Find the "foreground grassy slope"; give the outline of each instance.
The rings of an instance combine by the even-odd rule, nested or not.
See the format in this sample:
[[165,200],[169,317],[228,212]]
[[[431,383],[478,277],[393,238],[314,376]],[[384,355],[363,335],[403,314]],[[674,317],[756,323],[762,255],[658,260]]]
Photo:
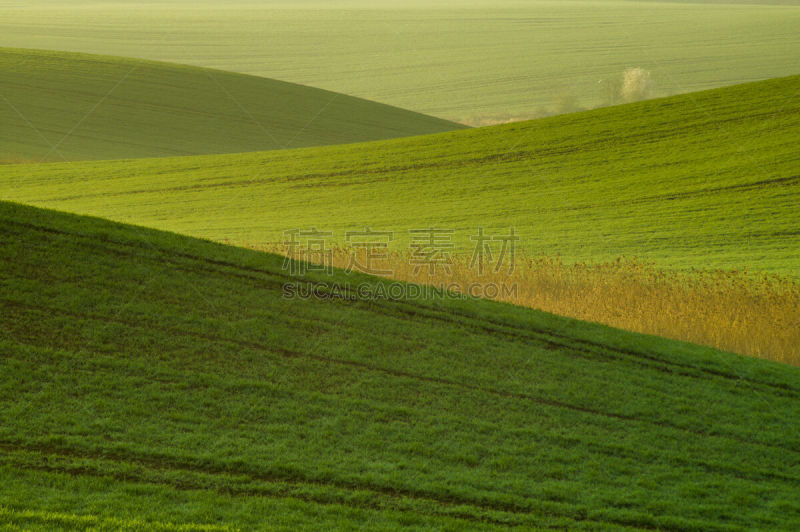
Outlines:
[[796,149],[800,128],[800,76],[796,76],[522,123],[374,143],[261,153],[60,165],[16,165],[0,168],[0,194],[7,199],[151,226],[206,238],[256,245],[285,239],[283,231],[296,228],[333,231],[332,239],[343,242],[347,230],[394,230],[394,247],[407,249],[410,229],[434,227],[455,229],[456,248],[470,252],[474,245],[469,239],[482,225],[490,235],[505,233],[514,225],[522,248],[530,254],[560,255],[567,261],[605,261],[622,255],[637,256],[671,267],[744,268],[796,275],[800,270],[797,240],[800,229],[800,152]]
[[37,528],[166,528],[179,523],[207,529],[397,527],[485,530],[505,526],[583,529],[796,530],[800,524],[799,369],[484,301],[354,298],[288,299],[281,296],[288,282],[314,282],[318,293],[347,295],[342,288],[365,282],[374,292],[387,281],[340,273],[292,279],[278,257],[160,232],[0,202],[0,450],[0,523]]
[[348,0],[334,4],[318,0],[286,2],[238,0],[221,5],[213,1],[163,0],[145,3],[74,0],[65,6],[62,2],[12,2],[0,10],[0,45],[105,53],[199,65],[295,82],[353,95],[462,122],[478,123],[515,117],[530,118],[544,112],[563,112],[573,105],[592,107],[608,102],[607,82],[619,78],[626,67],[641,67],[651,71],[655,96],[676,94],[797,73],[800,42],[796,36],[800,21],[800,2],[787,0],[707,1],[534,0],[398,0],[387,2]]
[[99,159],[235,152],[354,142],[445,131],[463,127],[440,119],[344,95],[270,79],[186,66],[104,56],[6,48],[0,48],[0,161],[28,160]]

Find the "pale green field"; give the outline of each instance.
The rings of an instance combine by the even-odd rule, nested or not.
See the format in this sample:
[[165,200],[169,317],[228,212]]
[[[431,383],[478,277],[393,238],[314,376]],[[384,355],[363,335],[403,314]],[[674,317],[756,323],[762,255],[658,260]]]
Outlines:
[[619,77],[626,67],[641,67],[651,71],[655,96],[673,94],[798,73],[800,2],[634,2],[617,0],[502,2],[473,1],[427,2],[368,2],[255,2],[219,5],[173,0],[154,4],[70,2],[69,8],[55,2],[0,2],[0,45],[91,52],[173,61],[259,75],[342,92],[454,120],[476,124],[543,115],[577,105],[584,108],[602,105],[608,98],[607,82]]

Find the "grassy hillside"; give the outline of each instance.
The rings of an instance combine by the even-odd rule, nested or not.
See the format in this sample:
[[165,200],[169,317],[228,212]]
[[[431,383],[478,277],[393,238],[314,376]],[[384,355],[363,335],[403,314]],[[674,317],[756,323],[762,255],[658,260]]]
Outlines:
[[574,105],[590,107],[608,102],[608,84],[629,67],[643,67],[652,73],[654,95],[661,96],[796,74],[800,43],[796,37],[800,21],[800,2],[783,0],[649,2],[610,0],[466,0],[320,1],[238,1],[222,5],[209,1],[165,0],[145,4],[72,0],[68,6],[54,2],[13,2],[0,9],[0,45],[91,52],[164,60],[253,74],[342,92],[457,121],[487,122],[567,110]]
[[344,95],[270,79],[172,64],[72,53],[0,48],[0,162],[24,160],[104,159],[236,152],[363,141],[445,131],[463,127],[436,118]]
[[[485,530],[509,526],[549,529],[796,530],[800,525],[800,453],[799,369],[479,300],[349,297],[362,282],[376,294],[388,281],[341,272],[293,277],[281,267],[283,258],[166,233],[0,202],[0,387],[0,523],[25,529],[130,528],[201,530],[274,528],[319,530],[332,528]],[[284,298],[291,283],[298,288],[313,282],[320,299]]]
[[522,123],[366,144],[233,155],[45,165],[13,165],[0,168],[0,192],[5,199],[140,224],[206,238],[255,245],[288,239],[283,231],[298,228],[333,232],[328,242],[344,242],[347,231],[369,228],[394,232],[393,247],[408,250],[411,229],[451,228],[457,250],[471,252],[475,245],[470,239],[483,226],[487,235],[505,235],[513,225],[521,248],[531,255],[561,255],[566,262],[614,260],[621,255],[639,257],[673,268],[734,268],[797,275],[800,271],[797,241],[800,224],[797,138],[800,133],[800,76],[796,76]]

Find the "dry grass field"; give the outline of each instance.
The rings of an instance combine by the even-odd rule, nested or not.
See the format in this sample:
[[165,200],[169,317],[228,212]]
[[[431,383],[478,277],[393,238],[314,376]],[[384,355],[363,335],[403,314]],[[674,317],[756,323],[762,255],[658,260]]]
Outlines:
[[[369,258],[365,249],[332,248],[329,256],[334,267],[376,274],[390,272],[387,276],[400,281],[426,285],[546,311],[555,314],[609,325],[636,332],[656,335],[800,366],[800,285],[793,279],[777,275],[742,271],[684,271],[670,270],[633,258],[620,258],[613,262],[598,264],[566,264],[558,257],[516,257],[514,264],[484,264],[483,272],[471,254],[450,255],[447,264],[432,268],[419,268],[410,251],[372,252]],[[253,246],[252,248],[313,260],[305,249],[292,252],[284,246]]]

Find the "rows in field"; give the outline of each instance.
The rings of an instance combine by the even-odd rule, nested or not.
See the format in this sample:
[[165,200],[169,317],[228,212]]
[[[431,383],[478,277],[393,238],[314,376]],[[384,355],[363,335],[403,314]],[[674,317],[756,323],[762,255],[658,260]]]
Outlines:
[[[3,315],[5,363],[29,382],[27,392],[9,411],[13,417],[0,438],[11,445],[47,445],[47,438],[14,436],[37,426],[37,432],[60,434],[56,448],[117,457],[123,463],[138,456],[161,456],[192,467],[204,464],[248,478],[273,477],[371,491],[399,493],[412,498],[444,500],[482,518],[493,512],[532,513],[512,518],[547,524],[542,515],[555,513],[554,524],[577,518],[655,526],[690,526],[703,512],[689,509],[684,521],[670,521],[678,510],[669,503],[648,519],[647,485],[623,492],[603,471],[665,483],[670,494],[680,492],[684,482],[715,483],[737,490],[781,490],[798,482],[796,470],[786,467],[786,453],[795,453],[796,442],[779,428],[794,411],[797,386],[746,375],[714,375],[700,364],[687,364],[642,346],[629,352],[554,335],[500,316],[488,321],[475,309],[402,302],[285,302],[278,298],[279,258],[243,265],[223,255],[231,252],[214,245],[203,252],[139,240],[134,246],[110,232],[95,239],[79,226],[66,230],[35,223],[4,225],[5,269],[15,281]],[[771,406],[771,422],[749,407],[755,396]],[[162,428],[163,433],[141,434],[120,421]],[[629,496],[630,509],[596,513],[594,508],[618,505]],[[54,257],[69,255],[88,259],[53,267]],[[48,395],[67,397],[63,407],[46,409]],[[89,420],[71,417],[67,412],[78,405],[92,414]],[[604,492],[588,494],[585,490],[601,474]]]
[[[371,510],[391,510],[453,518],[469,522],[503,525],[523,525],[552,526],[576,521],[586,525],[602,523],[603,519],[589,519],[585,512],[559,501],[531,501],[523,507],[514,503],[471,501],[445,495],[385,486],[372,486],[359,483],[305,479],[300,475],[260,474],[223,464],[197,464],[197,459],[178,459],[168,456],[146,456],[102,450],[94,452],[70,448],[0,442],[0,446],[6,453],[2,460],[4,466],[47,473],[87,476],[110,477],[122,482],[162,484],[180,490],[211,490],[240,497],[287,498],[315,504],[343,506]],[[623,519],[616,524],[625,524]]]
[[[725,371],[702,360],[687,361],[673,360],[661,354],[616,347],[591,340],[572,337],[556,331],[507,321],[454,308],[438,308],[417,300],[388,299],[360,300],[349,285],[339,283],[349,280],[347,276],[336,279],[303,279],[303,283],[314,285],[318,294],[328,293],[337,304],[350,305],[374,314],[428,324],[432,321],[469,330],[474,334],[502,336],[510,340],[518,340],[539,348],[561,352],[570,356],[624,364],[671,374],[702,379],[713,378],[736,382],[737,390],[744,384],[755,390],[764,390],[794,398],[800,397],[800,390],[790,384],[752,378]],[[92,250],[110,254],[122,259],[142,261],[142,252],[152,254],[147,258],[155,264],[192,275],[212,276],[245,282],[253,288],[267,289],[277,294],[285,284],[299,281],[288,270],[245,267],[235,263],[157,247],[150,244],[136,243],[104,238],[8,220],[6,234],[22,239],[25,233],[12,231],[14,225],[26,231],[42,231],[68,238],[71,246],[77,241]],[[172,334],[180,333],[183,322],[174,328],[166,328],[141,316],[135,321],[120,321],[129,326],[148,326]],[[336,321],[326,328],[324,318],[317,317],[312,321],[303,322],[304,326],[313,326],[326,332],[335,331],[337,326],[347,326]],[[119,321],[107,316],[93,315],[94,320]],[[92,283],[114,288],[114,284],[97,279]],[[43,245],[43,249],[53,249],[53,242]],[[10,264],[15,261],[7,257],[1,258]],[[86,318],[86,315],[75,315],[76,318]],[[51,308],[47,310],[56,313],[58,309]],[[272,318],[286,318],[274,314]],[[6,300],[10,306],[16,303]]]
[[0,184],[15,201],[112,218],[211,239],[255,246],[286,240],[285,231],[298,228],[333,231],[331,242],[342,243],[345,232],[367,228],[393,232],[395,249],[408,248],[409,230],[433,227],[453,229],[457,251],[472,252],[470,237],[479,226],[496,235],[513,226],[520,238],[519,249],[530,255],[562,256],[566,261],[612,261],[621,256],[638,256],[664,267],[743,269],[797,275],[795,247],[799,224],[795,199],[799,186],[794,136],[800,120],[800,106],[794,98],[800,78],[792,77],[669,99],[514,125],[365,144],[265,153],[67,165],[19,165],[0,168]]
[[[111,476],[121,481],[160,482],[183,489],[214,489],[238,495],[283,496],[330,504],[349,504],[362,508],[393,506],[380,497],[407,499],[430,507],[425,512],[462,518],[520,524],[543,523],[542,515],[557,516],[571,520],[580,520],[593,513],[584,507],[568,503],[568,497],[554,492],[521,497],[495,493],[468,496],[445,489],[429,490],[382,482],[370,483],[360,479],[346,480],[315,478],[307,472],[277,465],[277,471],[265,472],[253,463],[215,459],[205,454],[175,457],[162,448],[150,455],[130,449],[117,443],[109,447],[95,443],[94,451],[73,437],[67,443],[55,446],[41,443],[5,443],[4,465],[17,468],[85,475]],[[630,449],[625,446],[603,444],[604,436],[598,435],[597,440],[578,437],[542,436],[534,427],[525,435],[530,445],[551,447],[551,461],[560,455],[559,449],[572,449],[577,446],[586,447],[590,455],[577,460],[603,459],[612,468],[614,462],[642,463],[653,459],[656,454],[672,466],[702,473],[705,481],[762,485],[777,481],[796,483],[797,479],[783,476],[740,471],[719,463],[700,463],[684,460],[676,453],[671,456],[652,449]],[[156,379],[167,387],[198,388],[194,375],[161,374]],[[452,423],[483,432],[504,429],[476,423],[463,414]],[[269,388],[258,382],[239,381],[225,383],[226,394],[247,388]],[[637,526],[666,526],[670,519],[650,519],[641,513],[633,523]],[[535,473],[536,481],[564,480],[565,475],[556,469],[549,475],[541,470]],[[207,378],[200,388],[207,393],[211,392],[213,380]],[[610,522],[626,522],[612,512],[603,519]],[[426,416],[421,412],[405,413],[419,422]],[[115,376],[127,376],[124,367],[113,367]],[[380,415],[387,405],[382,408],[371,407],[370,414]],[[345,401],[339,407],[358,408]],[[445,422],[439,431],[453,430]],[[576,425],[586,427],[586,421],[575,420]],[[672,522],[671,526],[681,529],[681,523]],[[257,431],[257,426],[245,427]],[[130,372],[135,379],[137,371]]]

